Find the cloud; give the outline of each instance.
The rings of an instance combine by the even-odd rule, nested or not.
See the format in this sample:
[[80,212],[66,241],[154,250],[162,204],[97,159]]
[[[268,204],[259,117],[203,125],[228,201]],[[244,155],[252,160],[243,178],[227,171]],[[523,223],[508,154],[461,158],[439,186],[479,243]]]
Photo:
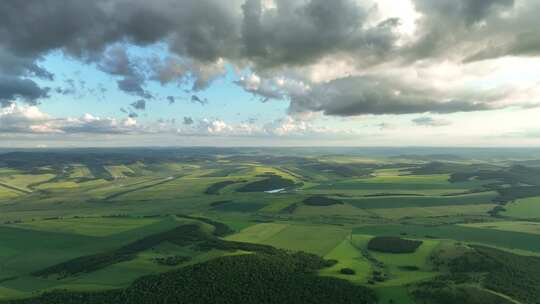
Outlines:
[[[102,71],[119,77],[118,88],[130,94],[148,98],[150,94],[143,89],[147,79],[145,72],[137,68],[143,63],[134,63],[125,49],[125,43],[144,46],[160,42],[166,43],[172,55],[164,62],[156,62],[155,78],[164,84],[176,79],[192,78],[194,91],[205,89],[214,79],[225,74],[225,61],[240,64],[250,63],[262,68],[289,65],[300,65],[311,62],[330,54],[348,52],[357,54],[363,50],[368,56],[377,56],[391,48],[394,39],[390,22],[375,26],[366,25],[367,10],[352,0],[339,0],[330,2],[321,0],[299,1],[276,1],[273,9],[263,9],[259,0],[234,0],[225,2],[217,0],[158,0],[150,2],[141,0],[33,0],[25,1],[8,0],[0,2],[0,28],[9,29],[0,32],[0,67],[11,69],[10,74],[25,75],[31,74],[51,78],[52,74],[36,65],[37,60],[54,50],[61,50],[68,55],[86,62],[96,62]],[[32,16],[28,21],[19,16]]]
[[442,0],[438,1],[422,0],[414,0],[415,8],[422,16],[418,22],[419,39],[403,50],[403,55],[419,60],[461,55],[466,45],[468,50],[474,49],[474,45],[486,38],[491,39],[493,35],[492,30],[501,21],[496,17],[499,12],[513,9],[514,0]]
[[472,62],[497,58],[513,55],[516,56],[540,56],[540,36],[535,30],[530,32],[524,32],[517,34],[512,37],[497,43],[496,45],[490,45],[469,56],[464,59],[464,62]]
[[393,79],[370,77],[346,77],[315,86],[304,94],[291,95],[291,106],[290,110],[292,113],[309,111],[322,112],[327,115],[342,116],[351,116],[372,114],[376,115],[391,114],[433,113],[445,114],[459,112],[485,111],[500,108],[499,106],[481,99],[476,99],[463,93],[446,94],[429,87],[421,88],[416,88]]
[[17,76],[28,77],[36,77],[41,79],[50,80],[54,80],[54,75],[37,64],[35,56],[25,56],[21,54],[14,53],[14,52],[5,48],[0,47],[0,74],[9,75],[13,77]]
[[170,105],[174,104],[176,101],[175,97],[173,96],[167,96],[166,98],[169,104]]
[[138,127],[136,120],[131,117],[121,120],[113,118],[102,118],[94,116],[90,114],[86,114],[78,118],[54,118],[47,114],[42,112],[35,106],[20,106],[14,103],[6,107],[0,109],[0,132],[5,133],[25,133],[34,134],[38,133],[65,134],[85,133],[94,134],[124,134],[142,131]]
[[319,126],[307,120],[292,116],[288,116],[280,119],[278,119],[263,126],[263,133],[269,136],[286,137],[296,137],[317,138],[321,139],[326,138],[332,139],[350,137],[360,135],[357,131],[349,129],[338,128],[334,128],[326,126]]
[[300,1],[275,1],[275,9],[263,9],[260,0],[248,0],[243,6],[244,17],[242,24],[243,54],[261,66],[270,67],[289,65],[300,65],[310,63],[329,55],[352,53],[367,60],[373,57],[378,58],[392,50],[397,37],[394,34],[395,23],[385,21],[372,26],[366,22],[369,12],[366,7],[359,5],[357,1],[349,0],[328,1],[322,0]]
[[[422,69],[445,62],[456,68],[469,65],[482,66],[484,71],[498,68],[480,65],[478,61],[491,60],[507,56],[540,56],[540,31],[535,31],[540,3],[535,0],[406,0],[415,11],[410,20],[385,12],[377,0],[270,0],[157,0],[153,1],[137,0],[2,0],[0,4],[0,34],[0,103],[7,105],[17,98],[32,104],[48,97],[48,89],[40,87],[36,78],[52,80],[54,75],[39,65],[41,59],[58,50],[68,57],[96,66],[99,70],[112,76],[120,91],[145,99],[154,98],[148,82],[157,82],[164,86],[172,84],[189,87],[192,102],[205,104],[208,100],[199,98],[200,92],[231,70],[242,75],[236,84],[265,101],[279,99],[290,100],[290,113],[313,111],[338,116],[423,113],[448,113],[492,110],[506,106],[499,103],[502,99],[491,96],[494,87],[507,85],[498,83],[487,89],[482,74],[465,84],[443,84],[443,77],[410,80],[412,72],[420,79]],[[414,24],[414,29],[407,34],[402,31],[402,23]],[[57,88],[59,94],[71,93],[72,86]],[[157,54],[151,47],[157,45],[164,52]],[[473,78],[464,72],[454,78]],[[394,77],[389,77],[387,70],[394,70]],[[132,45],[143,49],[131,50]]]
[[[141,0],[31,0],[27,1],[5,0],[0,6],[1,27],[11,29],[1,33],[0,37],[9,50],[26,55],[42,54],[53,49],[62,49],[71,54],[90,58],[110,44],[126,40],[139,45],[147,45],[167,38],[173,52],[183,57],[192,58],[202,62],[216,62],[220,58],[241,58],[245,56],[271,61],[277,64],[285,62],[303,62],[321,55],[343,49],[358,49],[368,46],[372,48],[387,47],[388,42],[370,32],[386,29],[366,27],[365,22],[368,12],[353,0],[339,0],[330,2],[322,0],[300,1],[276,0],[274,9],[264,9],[260,0],[233,0],[226,3],[218,0],[158,0],[150,2]],[[33,15],[31,22],[19,19],[21,15]],[[263,59],[270,54],[271,58]]]
[[32,106],[18,106],[14,103],[0,109],[0,132],[11,133],[30,133],[41,130],[47,130],[46,124],[52,119],[49,116],[39,111],[38,107]]
[[[430,22],[439,19],[440,23],[450,22],[462,24],[469,26],[473,25],[484,20],[490,15],[495,13],[499,10],[512,8],[515,2],[514,0],[483,0],[479,1],[475,0],[441,0],[437,1],[423,0],[414,0],[414,2],[416,9],[431,18]],[[441,20],[438,18],[444,18]]]
[[247,76],[242,76],[238,81],[234,82],[241,87],[246,91],[261,97],[263,101],[267,101],[271,99],[282,99],[284,96],[284,94],[278,90],[280,89],[272,81],[265,79],[261,79],[257,74],[251,74]]
[[15,100],[15,99],[19,99],[29,104],[36,105],[39,99],[48,97],[49,88],[41,88],[33,81],[29,79],[23,79],[15,77],[5,76],[0,76],[0,100],[4,103]]
[[278,100],[288,98],[289,95],[296,94],[302,94],[310,87],[300,80],[283,77],[261,78],[256,73],[252,73],[245,76],[241,76],[239,80],[235,81],[235,83],[246,91],[251,93],[256,96],[260,97],[263,102],[266,102],[273,99]]
[[530,30],[537,25],[537,13],[540,8],[540,2],[533,0],[443,0],[439,1],[419,0],[414,0],[417,11],[422,14],[419,23],[419,38],[410,46],[401,50],[400,55],[406,56],[415,60],[436,59],[441,60],[456,59],[466,63],[482,60],[495,59],[507,56],[538,56],[540,52],[540,34],[536,31]]
[[160,119],[154,123],[150,122],[145,125],[139,124],[131,113],[122,108],[123,112],[129,113],[129,117],[122,119],[99,117],[88,113],[80,117],[56,118],[42,112],[35,106],[21,106],[14,103],[7,107],[0,109],[0,132],[8,134],[106,134],[126,135],[131,134],[145,134],[166,133],[187,136],[210,136],[269,137],[318,136],[339,136],[352,131],[347,131],[325,127],[316,126],[306,120],[290,117],[279,119],[267,124],[259,125],[252,121],[237,123],[230,123],[218,118],[205,118],[196,120],[187,116],[183,118],[182,125],[178,127],[175,119]]
[[196,95],[192,95],[191,98],[191,102],[194,103],[198,103],[203,106],[209,103],[209,102],[205,97],[204,99]]
[[170,55],[169,57],[162,59],[155,57],[148,60],[149,67],[150,79],[157,80],[163,85],[173,82],[183,85],[191,83],[191,91],[196,92],[206,89],[214,80],[226,74],[225,63],[222,59],[218,59],[214,62],[203,62],[196,60],[178,58]]
[[126,93],[142,97],[147,99],[152,98],[152,95],[144,89],[144,87],[146,80],[146,76],[142,70],[141,72],[142,67],[137,62],[133,62],[129,55],[125,46],[113,46],[105,52],[98,63],[98,68],[102,71],[115,76],[119,76],[122,78],[117,81],[118,88]]
[[75,85],[75,81],[72,79],[66,79],[65,82],[65,86],[63,87],[58,87],[54,90],[57,94],[66,95],[74,95],[77,91],[77,89]]
[[69,118],[60,122],[58,127],[61,132],[68,133],[83,133],[106,134],[122,134],[137,132],[137,123],[135,119],[131,117],[122,120],[118,120],[113,118],[102,118],[94,116],[90,114],[86,114],[79,118]]
[[184,117],[183,120],[183,124],[186,125],[190,125],[194,124],[194,120],[190,117]]
[[137,110],[146,110],[146,101],[141,99],[142,100],[138,100],[132,103],[131,104],[132,107]]
[[419,117],[412,120],[413,123],[419,126],[438,127],[446,126],[451,125],[451,122],[447,120],[443,119],[437,119],[430,117],[425,116],[423,117]]

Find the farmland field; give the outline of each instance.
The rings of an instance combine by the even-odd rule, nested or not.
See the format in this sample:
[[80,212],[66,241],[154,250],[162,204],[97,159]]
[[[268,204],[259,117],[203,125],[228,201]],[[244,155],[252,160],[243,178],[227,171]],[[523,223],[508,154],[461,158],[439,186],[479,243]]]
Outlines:
[[34,221],[10,225],[14,227],[30,229],[40,231],[44,231],[85,235],[92,236],[106,236],[134,229],[158,222],[160,219],[145,218],[141,219],[119,218],[71,218],[67,219],[52,219],[40,221]]
[[[305,151],[306,157],[299,157],[297,151],[255,149],[215,151],[206,147],[195,152],[190,149],[139,150],[135,151],[119,150],[90,154],[83,151],[62,152],[66,161],[59,161],[55,151],[0,154],[0,302],[13,300],[17,303],[50,303],[47,298],[102,296],[140,292],[132,284],[153,284],[173,276],[187,284],[204,284],[184,277],[196,269],[218,273],[225,268],[239,281],[246,278],[241,265],[257,265],[263,269],[260,280],[273,282],[266,274],[295,278],[295,284],[333,285],[337,292],[377,298],[377,303],[438,304],[434,299],[449,294],[453,296],[475,295],[481,298],[501,297],[512,303],[527,303],[527,295],[503,278],[515,271],[533,286],[537,275],[522,265],[533,265],[540,254],[540,201],[536,187],[540,185],[540,173],[536,168],[523,166],[515,157],[493,159],[474,154],[459,161],[442,161],[430,154],[422,158],[395,152],[396,156],[334,153]],[[457,270],[465,258],[476,254],[481,257],[493,256],[496,261],[510,261],[506,267]],[[376,241],[392,250],[383,252],[372,246]],[[402,252],[405,244],[416,244]],[[536,295],[538,286],[529,288]]]
[[534,234],[540,234],[540,223],[535,222],[517,221],[500,221],[502,222],[486,223],[465,224],[461,225],[465,227],[491,229],[503,231],[507,231],[520,232]]
[[503,212],[504,215],[511,217],[524,219],[531,218],[535,218],[540,219],[540,197],[532,197],[530,198],[520,199],[507,205],[506,207],[506,211]]

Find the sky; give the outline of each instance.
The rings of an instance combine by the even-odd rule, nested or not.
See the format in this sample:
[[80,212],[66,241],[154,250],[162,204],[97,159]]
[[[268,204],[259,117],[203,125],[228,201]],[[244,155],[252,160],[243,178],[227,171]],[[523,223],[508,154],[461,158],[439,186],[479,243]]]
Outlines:
[[540,0],[153,0],[1,0],[0,5],[0,147],[233,146],[540,146],[540,35],[539,27]]

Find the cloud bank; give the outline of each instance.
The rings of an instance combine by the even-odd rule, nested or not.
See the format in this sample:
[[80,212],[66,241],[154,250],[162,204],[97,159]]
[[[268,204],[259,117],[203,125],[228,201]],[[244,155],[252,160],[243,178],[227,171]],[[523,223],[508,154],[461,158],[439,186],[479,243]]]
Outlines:
[[[178,85],[188,94],[189,101],[203,105],[209,102],[201,93],[231,70],[237,77],[234,84],[265,102],[284,100],[289,103],[287,116],[268,129],[247,124],[230,125],[219,119],[208,120],[185,117],[182,124],[186,133],[279,134],[281,130],[309,133],[316,128],[290,117],[313,113],[338,117],[417,114],[425,115],[413,121],[416,125],[429,126],[442,125],[426,115],[490,111],[511,108],[535,108],[540,102],[538,92],[540,79],[526,78],[519,83],[507,72],[515,70],[514,58],[524,70],[533,69],[523,62],[538,62],[540,54],[540,31],[536,30],[540,2],[533,0],[406,0],[394,4],[408,9],[388,11],[381,0],[154,0],[2,0],[0,4],[0,105],[5,108],[2,113],[2,130],[13,132],[131,132],[138,111],[146,110],[147,101],[159,99],[149,84]],[[126,120],[89,117],[52,119],[37,115],[32,107],[50,98],[51,92],[68,93],[74,90],[74,83],[53,91],[42,84],[56,79],[55,71],[47,71],[39,62],[53,52],[59,52],[113,77],[119,90],[136,99]],[[156,45],[163,46],[165,55],[131,50],[135,46],[143,49]],[[163,99],[172,105],[177,97],[168,96]],[[31,107],[12,106],[15,101]]]

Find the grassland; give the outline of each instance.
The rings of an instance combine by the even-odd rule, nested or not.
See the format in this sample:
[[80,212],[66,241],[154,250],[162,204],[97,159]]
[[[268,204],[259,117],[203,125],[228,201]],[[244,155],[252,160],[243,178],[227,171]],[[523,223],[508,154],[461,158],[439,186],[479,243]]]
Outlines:
[[402,286],[411,283],[428,279],[433,277],[439,275],[439,272],[433,271],[432,266],[429,262],[429,257],[433,251],[440,243],[439,241],[427,240],[423,240],[422,245],[418,248],[416,252],[407,254],[395,254],[375,252],[371,252],[374,258],[386,265],[385,272],[386,270],[389,276],[387,281],[381,284],[383,286]]
[[269,245],[279,248],[295,251],[304,251],[324,256],[331,251],[340,243],[344,240],[348,233],[347,230],[333,227],[294,225],[281,224],[258,224],[258,225],[250,227],[242,231],[238,234],[230,237],[231,240],[257,243]]
[[0,177],[0,182],[7,185],[26,191],[32,191],[31,186],[45,182],[50,180],[56,176],[52,174],[36,174],[38,175],[30,174],[16,174],[5,177]]
[[21,194],[20,191],[19,191],[0,185],[0,200],[14,198]]
[[128,167],[124,165],[120,165],[116,166],[105,166],[105,168],[111,175],[114,179],[123,178],[127,176],[128,175],[134,174],[134,171]]
[[483,192],[481,193],[465,194],[461,195],[443,196],[381,196],[358,199],[344,199],[344,202],[348,203],[356,207],[366,209],[398,208],[417,207],[457,206],[467,205],[490,204],[497,194],[493,192]]
[[231,236],[226,239],[230,240],[243,242],[258,243],[263,243],[289,226],[289,224],[262,223],[264,224],[258,224],[247,228],[243,230],[239,233]]
[[540,197],[529,197],[531,198],[519,199],[514,202],[510,203],[505,206],[506,211],[502,212],[502,215],[515,218],[524,219],[540,219]]
[[92,176],[91,172],[86,166],[82,165],[78,165],[74,164],[70,169],[69,179],[70,178],[74,179],[87,178],[91,178]]
[[[338,260],[337,264],[329,268],[323,270],[319,273],[324,276],[330,276],[351,281],[357,283],[361,283],[365,284],[372,269],[370,262],[365,258],[357,248],[352,245],[350,239],[345,239],[332,250],[324,256],[327,259]],[[346,275],[339,273],[342,268],[348,268],[353,269],[356,273],[356,275]]]

